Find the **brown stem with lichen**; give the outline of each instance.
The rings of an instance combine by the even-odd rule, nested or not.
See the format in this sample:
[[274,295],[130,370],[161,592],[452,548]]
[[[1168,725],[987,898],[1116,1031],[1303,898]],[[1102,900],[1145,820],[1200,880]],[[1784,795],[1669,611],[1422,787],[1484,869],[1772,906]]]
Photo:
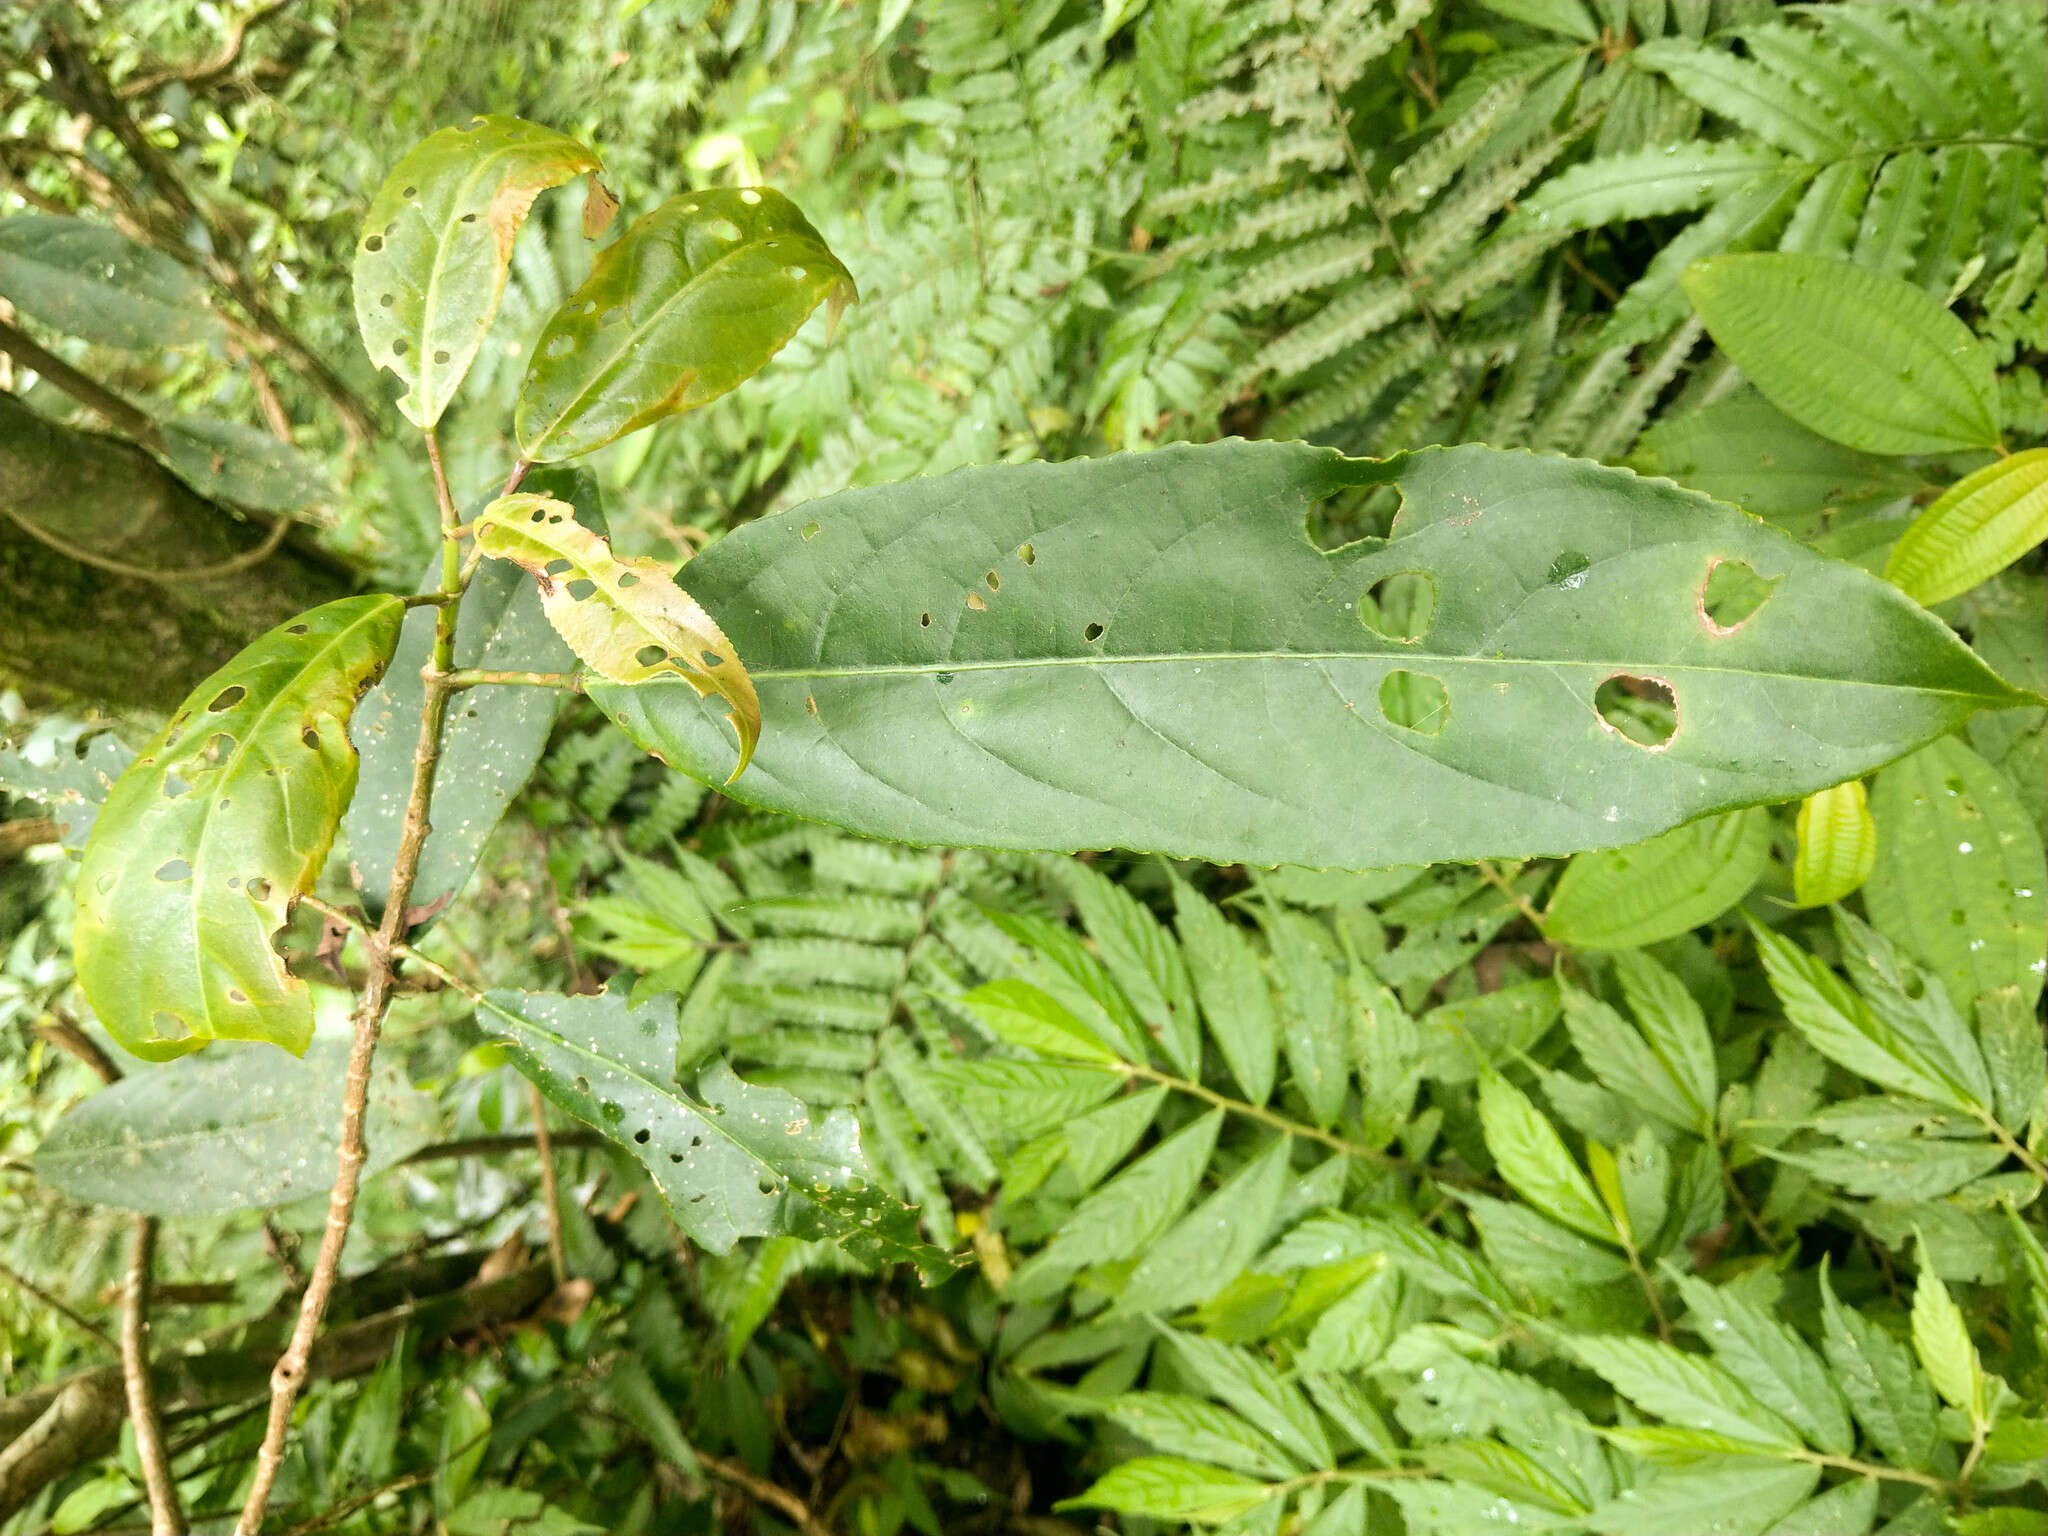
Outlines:
[[157,1237],[157,1220],[149,1216],[137,1216],[121,1335],[121,1351],[126,1398],[150,1510],[153,1536],[184,1536],[188,1528],[179,1499],[150,1374],[148,1345],[150,1285]]
[[347,1076],[337,1171],[321,1245],[289,1344],[273,1370],[269,1417],[252,1485],[235,1529],[235,1536],[257,1536],[283,1456],[294,1407],[323,1314],[335,1283],[366,1156],[365,1125],[372,1064],[403,944],[411,892],[429,825],[429,811],[453,667],[461,560],[459,521],[435,431],[429,426],[424,434],[439,501],[443,537],[440,589],[452,599],[437,606],[432,659],[423,670],[424,702],[412,780],[382,922],[367,942],[370,971],[356,1012]]

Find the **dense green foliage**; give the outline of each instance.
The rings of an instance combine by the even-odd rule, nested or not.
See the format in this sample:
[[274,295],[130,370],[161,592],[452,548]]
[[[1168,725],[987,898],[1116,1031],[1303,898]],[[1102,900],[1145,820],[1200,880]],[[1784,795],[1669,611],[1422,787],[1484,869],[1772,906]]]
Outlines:
[[[262,1402],[328,1217],[353,1013],[384,1020],[366,1099],[368,1169],[269,1511],[269,1532],[1232,1532],[1236,1536],[1452,1536],[1500,1525],[1606,1536],[2036,1532],[2048,1527],[2048,856],[2048,268],[2043,225],[2048,13],[2038,0],[1772,6],[1764,0],[661,0],[94,6],[65,0],[0,21],[0,381],[49,423],[119,431],[209,502],[348,561],[363,591],[193,669],[191,698],[114,716],[22,669],[0,730],[0,1533],[163,1529],[162,1458],[195,1531],[235,1531],[264,1433]],[[168,1458],[138,1448],[116,1351],[138,1214],[154,1224],[154,1378]],[[95,520],[36,522],[0,483],[0,526],[102,582],[125,566]]]

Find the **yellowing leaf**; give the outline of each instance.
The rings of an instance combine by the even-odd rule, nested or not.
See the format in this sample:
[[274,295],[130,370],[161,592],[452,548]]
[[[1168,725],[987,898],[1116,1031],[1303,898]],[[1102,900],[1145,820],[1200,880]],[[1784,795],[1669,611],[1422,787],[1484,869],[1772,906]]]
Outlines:
[[397,641],[404,605],[390,595],[332,601],[260,637],[199,686],[114,786],[86,844],[79,878],[75,949],[78,979],[95,1012],[120,1044],[148,1060],[170,1060],[218,1039],[266,1040],[302,1055],[312,1037],[312,998],[270,945],[294,901],[317,877],[356,782],[358,761],[346,728],[358,697],[384,670]]
[[1861,886],[1870,874],[1877,855],[1877,833],[1861,780],[1853,780],[1807,797],[1796,816],[1797,850],[1794,868],[1795,900],[1802,906],[1821,906],[1840,900]]
[[1985,1375],[1965,1318],[1927,1258],[1924,1237],[1921,1243],[1921,1272],[1916,1283],[1911,1315],[1911,1333],[1915,1351],[1937,1391],[1952,1406],[1969,1412],[1973,1423],[1983,1424],[1987,1416]]
[[599,168],[599,156],[588,147],[558,132],[508,116],[490,116],[433,134],[414,147],[388,176],[366,215],[353,270],[357,322],[371,360],[410,386],[397,404],[409,420],[424,428],[435,425],[471,364],[501,301],[514,240],[539,192]]
[[1971,589],[2048,538],[2048,449],[2032,448],[1999,460],[1960,480],[1916,518],[1892,550],[1884,576],[1921,603],[1932,605]]
[[653,558],[616,558],[607,539],[576,523],[571,506],[543,495],[519,494],[495,500],[476,520],[477,545],[484,553],[523,566],[538,580],[545,614],[583,663],[614,684],[637,684],[660,678],[682,678],[703,698],[716,694],[733,707],[728,717],[738,736],[739,758],[731,779],[745,770],[760,734],[760,710],[753,686],[735,650],[716,623]]
[[1581,1233],[1604,1242],[1614,1242],[1617,1230],[1584,1174],[1576,1165],[1555,1128],[1517,1087],[1497,1073],[1488,1071],[1480,1078],[1479,1111],[1484,1140],[1504,1179],[1522,1196],[1546,1214]]
[[590,276],[550,319],[538,342],[520,395],[516,424],[524,455],[534,461],[557,461],[589,451],[666,416],[695,408],[729,391],[759,370],[791,339],[820,302],[829,301],[832,316],[856,297],[853,279],[792,202],[770,188],[682,193],[632,224],[621,239],[597,255]]

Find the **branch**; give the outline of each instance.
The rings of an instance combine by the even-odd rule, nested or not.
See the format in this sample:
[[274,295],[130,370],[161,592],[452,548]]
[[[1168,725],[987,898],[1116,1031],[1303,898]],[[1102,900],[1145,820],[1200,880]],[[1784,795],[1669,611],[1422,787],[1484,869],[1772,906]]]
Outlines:
[[153,1536],[185,1536],[187,1526],[164,1441],[163,1429],[150,1375],[148,1344],[148,1316],[151,1273],[157,1238],[157,1220],[151,1216],[137,1216],[121,1338],[121,1351],[126,1401],[149,1503]]
[[829,1529],[819,1522],[802,1500],[788,1490],[758,1475],[741,1463],[698,1451],[697,1462],[710,1474],[741,1489],[758,1502],[772,1506],[793,1522],[804,1536],[830,1536]]
[[[273,1370],[270,1409],[252,1484],[235,1528],[235,1536],[257,1536],[283,1457],[295,1403],[338,1270],[366,1157],[365,1128],[373,1058],[392,993],[395,968],[407,925],[411,891],[429,826],[428,817],[450,687],[459,603],[452,601],[437,607],[432,660],[423,670],[424,699],[413,773],[382,923],[369,942],[371,969],[356,1015],[345,1090],[337,1172],[321,1244],[289,1344]],[[461,546],[456,533],[459,522],[436,434],[428,427],[425,438],[440,507],[442,532],[441,591],[452,596],[460,591]]]
[[126,435],[161,454],[165,445],[157,422],[138,407],[103,386],[41,346],[13,324],[0,319],[0,350],[97,414]]
[[221,47],[208,57],[188,65],[167,67],[133,77],[121,84],[118,94],[126,100],[150,94],[173,82],[182,82],[189,86],[204,85],[228,73],[237,62],[248,34],[256,24],[284,10],[293,0],[266,0],[230,23]]
[[1,1260],[0,1275],[24,1293],[33,1297],[110,1350],[118,1354],[121,1348],[112,1337],[57,1296]]

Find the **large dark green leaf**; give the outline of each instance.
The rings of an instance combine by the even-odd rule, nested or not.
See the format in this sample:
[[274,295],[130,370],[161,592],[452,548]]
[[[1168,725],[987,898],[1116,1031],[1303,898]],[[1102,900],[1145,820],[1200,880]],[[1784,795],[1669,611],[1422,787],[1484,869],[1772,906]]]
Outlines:
[[1998,444],[1998,400],[1994,366],[1965,325],[1921,288],[1900,278],[1824,257],[1776,252],[1726,255],[1693,264],[1681,281],[1713,339],[1770,402],[1805,426],[1840,444],[1878,454],[1939,453]]
[[204,417],[172,418],[161,423],[167,460],[191,486],[207,496],[253,510],[291,515],[333,498],[333,491],[315,461],[291,444],[268,432],[241,424]]
[[[1229,861],[1364,868],[1631,843],[1723,807],[1793,797],[1864,772],[1951,728],[1974,709],[2024,703],[1939,623],[1893,588],[1700,495],[1591,464],[1474,447],[1423,451],[1376,465],[1301,444],[1231,442],[1061,465],[999,466],[851,492],[744,527],[688,564],[679,578],[723,626],[755,681],[764,720],[759,755],[731,791],[740,798],[877,835],[917,842],[1074,849],[1121,846]],[[684,682],[659,681],[589,690],[635,740],[700,778],[724,779],[733,762],[729,735]],[[1404,495],[1393,538],[1322,554],[1303,537],[1306,506],[1345,489],[1393,482]],[[1628,676],[1673,690],[1679,724],[1663,749],[1644,747],[1607,724],[1594,705],[1603,683]],[[1435,583],[1434,619],[1413,643],[1388,638],[1361,621],[1360,603],[1382,579],[1412,571]],[[1733,559],[1776,586],[1751,618],[1724,630],[1701,611],[1709,568]],[[1430,719],[1407,711],[1434,678],[1447,712]]]
[[198,687],[112,789],[85,848],[78,886],[75,950],[79,981],[101,1021],[124,1047],[151,1060],[169,1059],[219,1038],[270,1041],[302,1054],[312,1035],[312,996],[270,946],[292,903],[316,879],[355,785],[358,761],[346,727],[359,693],[380,675],[398,638],[402,606],[396,597],[373,595],[331,601],[260,637]]
[[772,189],[722,189],[681,194],[635,222],[618,242],[598,255],[591,275],[552,317],[538,341],[517,408],[518,435],[526,457],[539,462],[574,457],[673,413],[698,407],[744,382],[786,344],[820,302],[830,299],[835,310],[855,297],[853,279],[792,202]]
[[685,1233],[708,1250],[724,1253],[743,1237],[783,1234],[836,1241],[858,1257],[910,1261],[936,1274],[948,1268],[945,1256],[916,1237],[916,1212],[882,1191],[861,1147],[859,1122],[844,1108],[819,1116],[783,1090],[748,1084],[719,1062],[700,1075],[696,1099],[675,1086],[679,1000],[668,994],[632,1010],[623,994],[569,995],[498,991],[479,1004],[478,1023],[502,1037],[516,1064],[557,1105],[611,1138],[643,1164]]
[[[348,1048],[345,1041],[322,1039],[300,1060],[275,1052],[209,1053],[129,1076],[71,1108],[45,1138],[36,1154],[36,1173],[45,1184],[75,1199],[169,1218],[271,1207],[327,1191],[334,1180]],[[433,1096],[409,1088],[393,1071],[382,1070],[373,1078],[368,1139],[371,1172],[399,1161],[431,1140],[439,1126]]]
[[69,218],[29,214],[0,219],[0,295],[46,325],[91,342],[124,349],[154,349],[206,340],[217,333],[220,323],[207,306],[204,286],[187,267],[104,226]]
[[[509,803],[531,777],[565,696],[552,688],[486,685],[464,691],[450,702],[435,772],[431,822],[409,902],[429,910],[461,890]],[[360,786],[343,823],[354,878],[372,914],[379,914],[391,877],[411,783],[424,691],[420,670],[429,658],[435,622],[431,608],[409,611],[391,667],[358,708],[351,731],[362,754]],[[575,666],[575,656],[548,622],[534,581],[513,565],[489,560],[475,571],[459,613],[455,652],[457,667],[557,673]],[[584,470],[549,467],[532,472],[525,483],[574,507],[578,522],[597,533],[605,528],[597,485]],[[430,591],[439,583],[440,559],[434,555],[419,588]]]
[[510,116],[487,116],[462,127],[443,129],[419,143],[393,169],[367,212],[353,268],[356,318],[369,356],[409,386],[397,404],[409,420],[424,428],[436,424],[474,358],[502,298],[513,243],[537,194],[600,166],[596,152],[563,134]]

